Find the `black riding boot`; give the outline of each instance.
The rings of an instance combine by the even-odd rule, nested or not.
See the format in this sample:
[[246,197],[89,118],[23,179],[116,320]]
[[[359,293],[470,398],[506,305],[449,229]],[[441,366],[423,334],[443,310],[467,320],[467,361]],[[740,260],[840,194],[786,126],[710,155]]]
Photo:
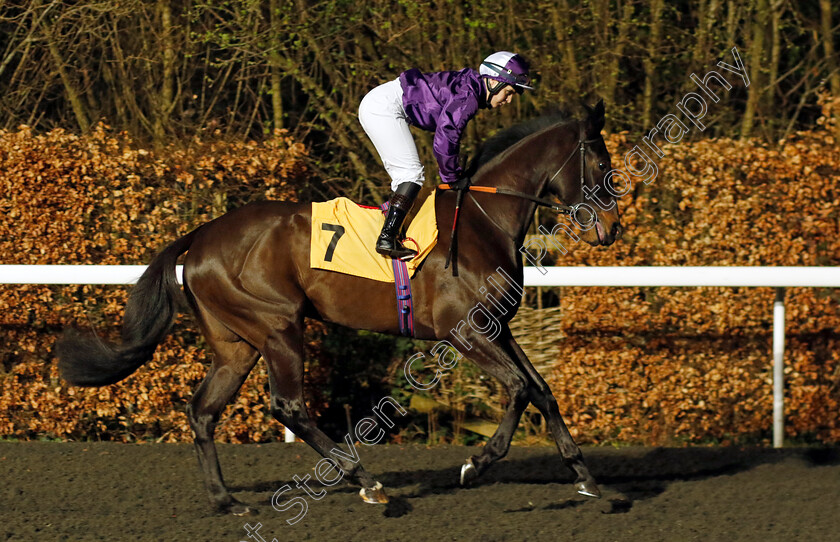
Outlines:
[[403,222],[411,208],[421,186],[410,181],[399,185],[396,190],[391,196],[389,207],[382,230],[376,244],[376,251],[384,256],[401,260],[409,260],[416,256],[416,251],[406,248],[398,239]]

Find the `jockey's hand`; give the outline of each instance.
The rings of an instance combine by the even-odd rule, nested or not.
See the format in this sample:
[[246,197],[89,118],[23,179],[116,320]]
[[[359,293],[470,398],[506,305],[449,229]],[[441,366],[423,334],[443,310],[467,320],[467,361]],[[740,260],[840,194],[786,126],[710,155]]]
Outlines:
[[462,190],[466,190],[471,184],[471,179],[468,177],[463,177],[458,179],[458,180],[454,182],[449,184],[450,189],[458,191]]

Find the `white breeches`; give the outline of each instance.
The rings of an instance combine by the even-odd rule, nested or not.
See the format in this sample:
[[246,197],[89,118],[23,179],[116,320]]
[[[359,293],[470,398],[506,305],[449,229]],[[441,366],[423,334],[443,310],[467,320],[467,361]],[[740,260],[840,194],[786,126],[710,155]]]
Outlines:
[[411,182],[422,186],[424,179],[424,168],[420,161],[415,143],[409,127],[402,103],[403,94],[399,78],[372,89],[362,100],[359,109],[359,120],[364,130],[373,143],[391,180],[391,189],[395,190],[402,183]]

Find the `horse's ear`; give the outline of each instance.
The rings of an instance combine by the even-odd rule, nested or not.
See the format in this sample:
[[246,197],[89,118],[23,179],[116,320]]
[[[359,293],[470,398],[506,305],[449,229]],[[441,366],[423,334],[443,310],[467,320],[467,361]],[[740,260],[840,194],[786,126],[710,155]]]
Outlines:
[[600,133],[605,124],[605,109],[603,99],[599,99],[599,100],[594,107],[582,102],[583,107],[587,110],[587,117],[586,121],[587,127],[587,133],[594,136]]
[[595,106],[590,112],[593,116],[597,119],[603,120],[605,115],[605,108],[604,104],[603,99],[599,99],[599,100]]

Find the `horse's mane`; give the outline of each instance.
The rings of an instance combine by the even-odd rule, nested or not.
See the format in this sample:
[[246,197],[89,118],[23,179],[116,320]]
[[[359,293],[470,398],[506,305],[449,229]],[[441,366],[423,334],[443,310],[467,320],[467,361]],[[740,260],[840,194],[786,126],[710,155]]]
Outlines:
[[467,176],[472,177],[484,165],[503,152],[528,136],[548,127],[571,119],[570,115],[558,110],[507,128],[501,131],[484,141],[470,160],[465,172]]

